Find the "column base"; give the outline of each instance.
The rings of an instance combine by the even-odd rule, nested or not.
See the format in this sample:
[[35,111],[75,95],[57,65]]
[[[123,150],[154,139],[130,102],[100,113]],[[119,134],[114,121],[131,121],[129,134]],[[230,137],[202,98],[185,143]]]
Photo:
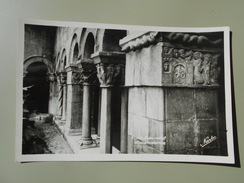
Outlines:
[[85,149],[98,147],[98,145],[95,140],[94,140],[91,138],[82,138],[81,141],[80,149]]

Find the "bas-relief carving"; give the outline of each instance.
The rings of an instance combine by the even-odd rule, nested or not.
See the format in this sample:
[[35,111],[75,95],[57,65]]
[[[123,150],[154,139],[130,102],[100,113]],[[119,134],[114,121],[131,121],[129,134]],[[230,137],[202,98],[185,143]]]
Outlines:
[[201,53],[203,52],[181,49],[176,49],[168,47],[163,47],[163,52],[162,56],[163,62],[163,72],[166,74],[171,74],[172,78],[172,84],[193,85],[218,85],[218,79],[220,72],[220,67],[218,63],[219,54]]
[[102,86],[106,86],[113,85],[115,84],[116,77],[117,78],[121,72],[122,68],[122,65],[107,64],[101,63],[96,65],[97,69],[97,76],[99,81]]

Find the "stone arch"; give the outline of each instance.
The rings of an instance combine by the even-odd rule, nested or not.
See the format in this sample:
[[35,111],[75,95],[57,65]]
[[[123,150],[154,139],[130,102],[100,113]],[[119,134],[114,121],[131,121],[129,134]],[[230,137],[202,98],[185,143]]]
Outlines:
[[32,56],[30,57],[26,59],[25,58],[24,65],[23,69],[25,74],[27,73],[27,69],[29,66],[30,65],[33,63],[39,62],[43,63],[47,66],[48,70],[48,73],[53,73],[54,71],[54,69],[52,63],[49,61],[50,60],[42,56]]
[[79,47],[77,34],[75,33],[72,38],[70,49],[69,64],[75,62],[73,61],[77,61],[79,56]]
[[103,33],[102,40],[101,39],[102,45],[102,51],[115,52],[120,52],[121,50],[121,48],[119,44],[120,39],[124,38],[126,35],[126,30],[117,30],[109,29],[105,29]]
[[92,53],[94,53],[95,44],[95,40],[93,35],[91,32],[87,35],[85,45],[84,44],[84,49],[83,58],[86,59],[90,59]]
[[54,61],[55,65],[55,71],[58,72],[60,67],[60,53],[58,53],[56,59],[54,60],[55,62]]
[[[95,34],[96,36],[96,29],[89,28],[85,28],[82,30],[80,42],[81,48],[81,54],[83,59],[87,59],[84,57],[87,57],[87,55],[85,56],[88,46],[89,48],[93,47],[93,53],[96,45]],[[89,43],[92,39],[92,43],[91,45],[87,45],[89,44],[88,41]],[[89,37],[89,41],[88,39]]]
[[62,52],[61,59],[61,65],[60,66],[62,71],[64,71],[65,67],[67,66],[66,59],[66,52],[65,47]]

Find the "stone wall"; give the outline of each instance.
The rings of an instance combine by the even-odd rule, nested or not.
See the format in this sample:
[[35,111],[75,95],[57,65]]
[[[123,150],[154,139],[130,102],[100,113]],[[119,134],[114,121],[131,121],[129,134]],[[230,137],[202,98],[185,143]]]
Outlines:
[[53,51],[56,31],[56,27],[50,27],[31,25],[25,25],[25,33],[24,58],[27,58],[33,56],[44,56],[47,58],[51,61],[53,60]]
[[[220,155],[226,155],[226,141],[224,113],[224,105],[223,66],[223,62],[221,32],[216,37],[219,39],[215,41],[209,41],[205,35],[198,39],[198,35],[186,34],[191,40],[197,39],[198,42],[184,44],[183,33],[149,33],[133,32],[121,41],[122,50],[126,51],[126,70],[125,83],[129,88],[128,130],[128,153],[148,153],[185,154]],[[172,43],[170,39],[175,36]],[[206,145],[206,141],[211,143]],[[179,42],[174,43],[175,39]]]

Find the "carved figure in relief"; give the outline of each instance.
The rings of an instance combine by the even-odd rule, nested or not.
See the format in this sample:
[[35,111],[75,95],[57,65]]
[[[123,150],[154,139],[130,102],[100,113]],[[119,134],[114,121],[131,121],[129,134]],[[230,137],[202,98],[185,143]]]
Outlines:
[[209,54],[207,54],[203,56],[203,60],[201,69],[202,73],[202,75],[204,82],[203,84],[205,85],[209,85],[210,83],[210,69],[211,59],[211,55]]
[[216,55],[212,57],[212,61],[210,65],[210,75],[211,79],[210,80],[211,84],[218,84],[218,79],[220,72],[220,68],[218,64],[218,59],[220,55]]
[[166,62],[167,59],[167,61],[171,61],[172,60],[173,52],[173,48],[170,48],[166,46],[164,48],[163,46],[163,51],[164,55],[163,53],[163,58]]
[[184,65],[180,64],[177,64],[174,68],[174,82],[177,84],[185,84],[186,73],[186,69]]
[[204,82],[201,72],[202,56],[203,55],[199,52],[195,52],[194,54],[193,52],[193,59],[194,75],[194,84],[203,84]]
[[165,63],[164,61],[163,68],[164,72],[169,72],[170,70],[169,62],[167,60]]
[[174,48],[173,53],[174,58],[178,58],[179,56],[178,50],[176,48],[175,50]]

